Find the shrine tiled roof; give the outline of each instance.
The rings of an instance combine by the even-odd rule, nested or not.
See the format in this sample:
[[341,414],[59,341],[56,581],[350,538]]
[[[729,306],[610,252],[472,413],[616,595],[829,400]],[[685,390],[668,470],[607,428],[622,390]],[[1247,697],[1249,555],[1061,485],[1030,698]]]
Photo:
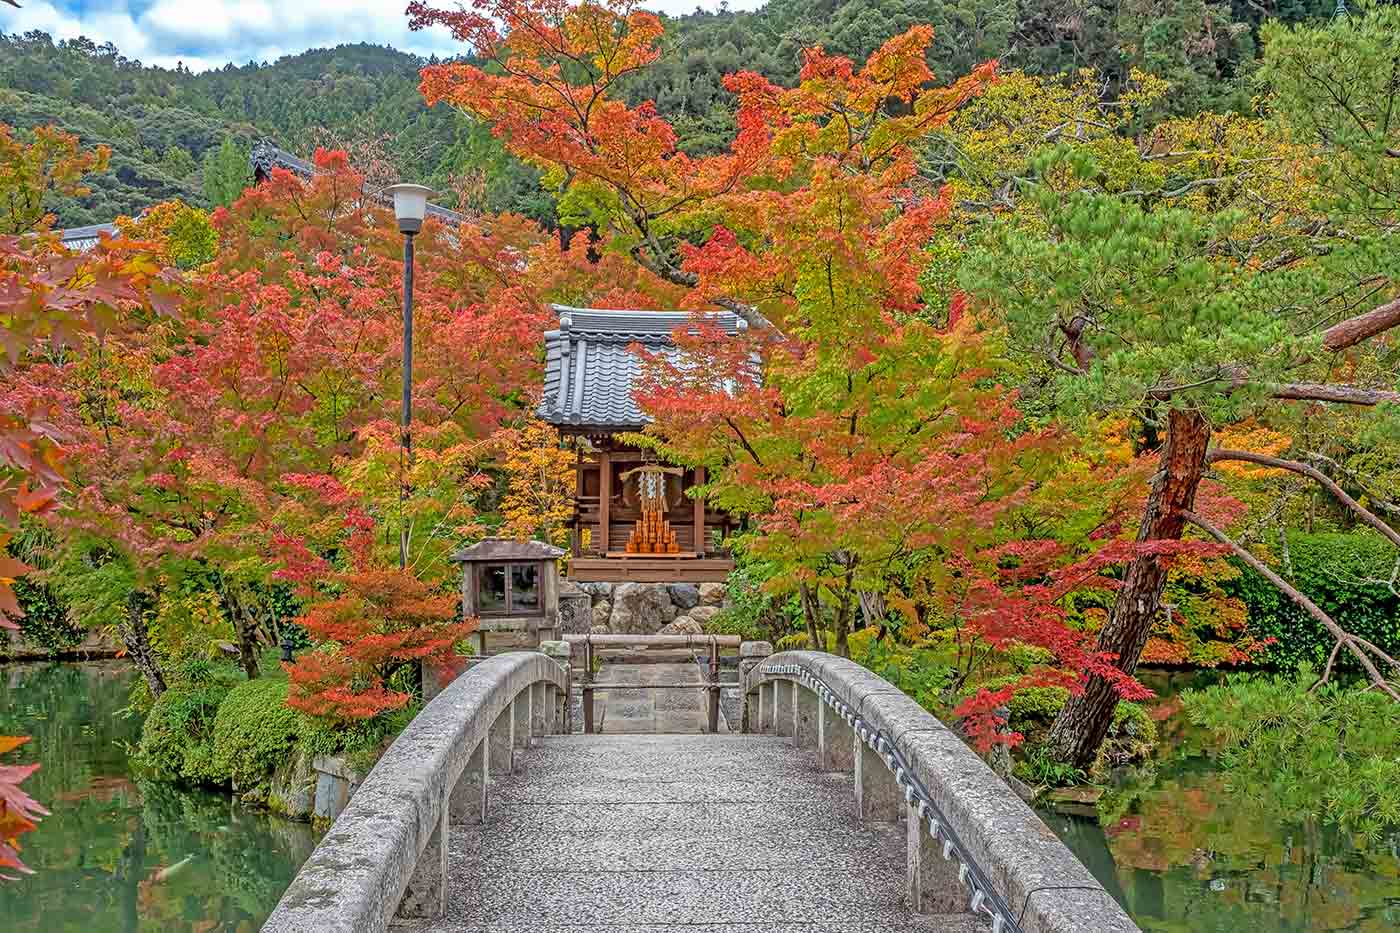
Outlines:
[[543,397],[537,412],[543,420],[562,427],[599,432],[632,431],[641,429],[649,419],[638,408],[634,395],[642,367],[642,359],[632,346],[678,359],[680,353],[671,337],[675,328],[704,320],[716,324],[732,335],[746,328],[746,323],[732,312],[653,311],[588,309],[554,305],[560,327],[546,332],[546,365]]
[[106,233],[112,237],[120,236],[120,231],[113,222],[79,227],[65,228],[60,231],[60,240],[65,247],[76,252],[85,252],[96,246],[102,233]]
[[[256,182],[261,182],[268,176],[273,168],[283,168],[305,180],[311,179],[318,171],[314,163],[298,157],[278,147],[267,140],[261,140],[250,152],[250,165]],[[457,226],[467,221],[467,217],[455,211],[429,203],[426,209],[427,216],[434,217],[451,226]],[[376,190],[371,196],[387,204],[392,200]]]

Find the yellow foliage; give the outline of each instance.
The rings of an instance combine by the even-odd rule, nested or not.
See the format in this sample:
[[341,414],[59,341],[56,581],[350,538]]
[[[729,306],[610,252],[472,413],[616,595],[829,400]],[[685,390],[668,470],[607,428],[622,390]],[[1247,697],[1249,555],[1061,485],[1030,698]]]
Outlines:
[[125,237],[151,244],[154,254],[162,264],[187,269],[195,268],[213,259],[217,246],[217,235],[207,212],[186,204],[178,199],[171,199],[157,204],[147,209],[136,219],[124,216],[117,218],[117,226]]
[[218,594],[210,589],[187,592],[177,591],[164,593],[158,604],[156,618],[150,628],[154,647],[163,657],[184,657],[217,654],[217,642],[231,640],[234,634],[232,625],[224,613]]
[[508,478],[508,489],[501,505],[501,512],[506,521],[503,531],[508,535],[523,539],[538,537],[557,545],[566,544],[574,507],[575,453],[560,445],[556,429],[545,422],[531,418],[520,427],[502,432],[500,440],[506,451],[504,465]]
[[[1220,448],[1239,450],[1270,456],[1280,456],[1292,443],[1291,437],[1263,426],[1251,420],[1224,428],[1217,433],[1216,446]],[[1243,479],[1260,479],[1284,476],[1288,471],[1259,466],[1237,461],[1220,461],[1215,466],[1222,474]]]

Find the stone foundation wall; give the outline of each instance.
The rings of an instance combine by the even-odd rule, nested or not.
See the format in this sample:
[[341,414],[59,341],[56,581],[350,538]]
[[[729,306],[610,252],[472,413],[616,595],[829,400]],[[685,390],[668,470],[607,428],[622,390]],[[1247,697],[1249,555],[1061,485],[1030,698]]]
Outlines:
[[564,584],[564,592],[586,593],[590,601],[592,616],[591,632],[595,634],[702,634],[706,624],[725,607],[727,592],[723,583],[645,583],[569,582]]

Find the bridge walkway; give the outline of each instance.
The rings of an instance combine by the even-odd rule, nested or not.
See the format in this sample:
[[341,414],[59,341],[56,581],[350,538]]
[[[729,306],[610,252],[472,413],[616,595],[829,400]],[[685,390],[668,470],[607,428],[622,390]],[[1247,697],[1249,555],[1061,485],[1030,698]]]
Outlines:
[[813,755],[795,747],[789,738],[755,735],[609,734],[538,737],[517,755],[515,773],[492,778],[486,824],[452,825],[446,917],[437,920],[395,922],[398,933],[589,933],[593,931],[743,933],[861,933],[919,931],[974,933],[990,927],[968,914],[914,917],[904,896],[906,837],[903,824],[863,823],[856,818],[848,774],[820,774]]
[[[629,734],[700,733],[706,731],[706,693],[701,687],[705,679],[702,669],[695,663],[609,663],[603,664],[596,677],[595,730],[602,734]],[[575,728],[582,730],[582,697],[576,695]],[[720,717],[720,733],[729,731],[726,718]],[[656,689],[659,684],[675,689]],[[626,689],[635,684],[637,689]]]

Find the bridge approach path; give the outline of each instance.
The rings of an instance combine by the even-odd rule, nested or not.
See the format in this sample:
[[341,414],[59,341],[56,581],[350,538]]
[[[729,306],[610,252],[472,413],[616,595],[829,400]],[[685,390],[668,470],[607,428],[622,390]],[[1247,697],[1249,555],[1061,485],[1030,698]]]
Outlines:
[[487,823],[456,826],[449,845],[448,915],[435,921],[398,921],[393,928],[404,933],[494,933],[622,931],[626,933],[737,933],[741,931],[863,933],[917,931],[972,933],[990,925],[965,913],[914,917],[905,900],[905,830],[901,824],[859,822],[852,802],[849,774],[819,772],[814,759],[785,738],[756,735],[603,735],[548,736],[518,753],[519,772],[492,784]]

